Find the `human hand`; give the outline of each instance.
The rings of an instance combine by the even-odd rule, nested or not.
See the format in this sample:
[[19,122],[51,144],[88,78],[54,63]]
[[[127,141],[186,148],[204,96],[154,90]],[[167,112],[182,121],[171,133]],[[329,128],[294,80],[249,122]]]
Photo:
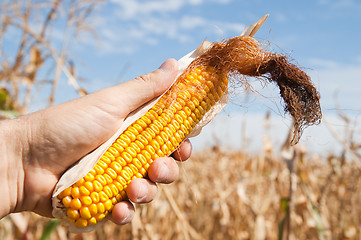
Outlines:
[[[171,59],[163,63],[161,67],[153,72],[116,86],[31,114],[12,120],[0,121],[0,130],[3,137],[0,143],[0,187],[4,197],[0,206],[0,218],[11,212],[32,211],[44,216],[51,217],[51,198],[52,192],[61,175],[72,165],[85,155],[100,145],[113,135],[130,112],[164,92],[174,80],[177,74],[177,62]],[[178,177],[178,167],[173,158],[179,160],[185,160],[190,156],[191,148],[189,141],[184,141],[176,152],[170,157],[157,158],[151,166],[148,173],[149,179],[134,179],[127,189],[127,194],[130,200],[135,203],[145,203],[151,201],[155,196],[157,190],[156,183],[171,183]],[[134,214],[134,205],[128,201],[117,203],[112,212],[112,218],[115,223],[122,224],[130,222]]]

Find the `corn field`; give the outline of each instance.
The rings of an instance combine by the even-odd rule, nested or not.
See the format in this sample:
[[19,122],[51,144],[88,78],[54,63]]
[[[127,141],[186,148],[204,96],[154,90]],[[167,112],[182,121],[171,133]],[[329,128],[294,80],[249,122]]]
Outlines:
[[[283,147],[280,153],[273,150],[278,146],[272,146],[268,140],[257,155],[235,150],[229,151],[216,146],[195,152],[189,161],[179,163],[180,171],[180,178],[170,186],[158,185],[159,191],[155,200],[149,204],[137,205],[136,215],[130,224],[123,226],[116,225],[110,221],[100,228],[90,233],[77,234],[71,233],[56,220],[47,219],[29,212],[12,214],[0,220],[0,239],[140,239],[269,239],[361,239],[361,143],[355,143],[351,138],[346,140],[338,139],[344,148],[339,155],[324,153],[320,155],[307,154],[307,150],[300,147]],[[68,50],[71,41],[75,41],[80,32],[87,31],[96,34],[87,21],[96,5],[104,2],[99,0],[73,1],[67,4],[60,0],[54,0],[30,5],[31,1],[4,1],[0,8],[0,119],[13,118],[27,113],[32,101],[40,95],[47,100],[49,106],[54,104],[54,98],[60,79],[65,76],[70,83],[72,89],[81,96],[86,94],[86,90],[79,86],[76,70],[72,57]],[[13,56],[8,56],[3,41],[9,28],[16,28],[20,34],[19,43]],[[60,46],[52,44],[51,31],[55,24],[61,18],[65,18],[64,38]],[[36,29],[31,27],[32,20],[40,24]],[[49,88],[45,95],[38,90],[45,87]],[[340,114],[341,118],[347,120],[346,116]]]
[[279,157],[268,148],[258,155],[252,155],[242,152],[227,152],[215,147],[194,154],[189,161],[180,164],[180,179],[169,186],[159,186],[159,192],[156,199],[149,204],[137,205],[136,216],[130,225],[118,226],[110,222],[93,232],[81,234],[70,233],[56,221],[43,218],[31,213],[23,213],[11,215],[0,221],[0,239],[40,239],[49,228],[51,233],[50,239],[287,239],[361,239],[361,208],[360,204],[361,194],[361,162],[350,161],[343,156],[308,156],[303,149],[295,149],[292,158]]

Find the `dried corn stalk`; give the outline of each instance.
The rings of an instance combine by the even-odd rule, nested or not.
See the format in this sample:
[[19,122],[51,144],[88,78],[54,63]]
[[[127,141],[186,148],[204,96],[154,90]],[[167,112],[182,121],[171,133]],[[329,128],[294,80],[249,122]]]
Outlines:
[[90,231],[105,222],[110,216],[112,209],[116,203],[127,199],[125,190],[132,179],[146,177],[149,166],[155,158],[170,155],[184,139],[197,135],[201,130],[226,104],[228,80],[239,82],[247,86],[246,76],[261,77],[271,82],[275,82],[280,89],[280,93],[286,104],[285,110],[293,116],[295,124],[293,143],[298,141],[304,126],[317,123],[321,116],[318,93],[312,84],[308,76],[296,66],[289,63],[285,56],[272,53],[263,50],[260,44],[252,37],[264,22],[267,15],[259,21],[245,30],[242,35],[222,42],[215,43],[203,42],[199,48],[179,60],[180,72],[176,82],[161,96],[147,105],[130,114],[117,133],[100,147],[82,159],[62,176],[54,191],[53,198],[53,216],[64,219],[70,225],[70,230],[76,232]]

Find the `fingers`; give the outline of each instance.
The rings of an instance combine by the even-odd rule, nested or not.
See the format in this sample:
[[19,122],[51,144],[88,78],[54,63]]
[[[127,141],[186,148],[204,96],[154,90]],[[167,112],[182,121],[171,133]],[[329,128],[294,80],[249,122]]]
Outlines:
[[[143,178],[136,178],[132,180],[127,189],[127,195],[130,201],[137,203],[147,203],[153,200],[156,195],[157,191],[157,187],[155,183]],[[123,225],[129,223],[133,219],[135,212],[134,206],[131,202],[127,201],[123,201],[116,204],[112,211],[112,221],[117,224]]]
[[112,211],[112,220],[114,223],[122,225],[125,224],[130,223],[133,218],[135,213],[135,209],[133,205],[133,204],[128,201],[124,201],[115,205]]
[[[165,92],[174,81],[177,75],[178,71],[178,62],[174,59],[168,59],[156,70],[150,73],[143,75],[132,80],[104,90],[100,92],[98,97],[102,99],[104,103],[112,103],[116,108],[111,109],[117,111],[117,115],[123,116],[127,116],[129,112],[134,110],[141,106],[145,103],[155,98]],[[120,109],[119,104],[123,104]]]
[[147,203],[153,200],[156,195],[157,191],[157,187],[155,183],[143,178],[136,178],[131,181],[126,191],[128,197],[132,202],[137,203]]
[[[130,201],[124,201],[119,203],[115,205],[112,211],[112,219],[114,223],[119,224],[124,224],[129,223],[133,219],[135,212],[135,208],[131,202],[137,203],[147,203],[151,201],[155,198],[157,191],[157,187],[156,183],[164,183],[166,184],[174,182],[178,177],[179,173],[179,169],[178,166],[172,157],[162,157],[155,160],[154,161],[149,168],[148,175],[149,179],[140,178],[136,178],[132,180],[127,189],[127,195]],[[188,159],[191,153],[192,148],[191,144],[189,140],[185,140],[179,147],[177,151],[171,155],[177,160],[184,161]]]
[[159,183],[164,183],[168,184],[174,182],[178,177],[179,173],[179,169],[177,165],[173,159],[169,157],[163,157],[155,160],[151,165],[149,169],[148,176],[151,181]]
[[188,138],[181,143],[181,144],[175,151],[172,155],[173,158],[179,161],[184,161],[188,159],[190,157],[192,149],[192,146]]

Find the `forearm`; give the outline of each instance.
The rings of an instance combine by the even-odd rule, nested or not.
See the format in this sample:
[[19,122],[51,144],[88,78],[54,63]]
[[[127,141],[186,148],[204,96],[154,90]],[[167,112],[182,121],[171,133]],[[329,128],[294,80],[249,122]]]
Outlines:
[[0,120],[0,133],[1,137],[0,142],[0,188],[1,192],[0,217],[1,218],[10,213],[17,211],[21,204],[23,198],[24,176],[22,161],[23,146],[21,143],[23,142],[21,132],[21,120],[15,119],[17,120]]

